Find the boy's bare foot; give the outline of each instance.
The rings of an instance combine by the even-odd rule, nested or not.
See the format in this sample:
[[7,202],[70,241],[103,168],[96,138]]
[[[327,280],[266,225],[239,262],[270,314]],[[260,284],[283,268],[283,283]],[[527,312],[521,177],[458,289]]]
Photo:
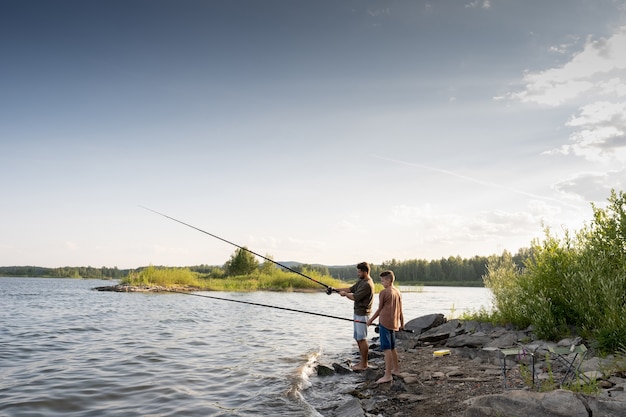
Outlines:
[[391,382],[393,381],[393,377],[392,376],[386,377],[388,376],[384,376],[382,377],[376,381],[377,384],[388,383],[386,382]]
[[352,368],[353,371],[363,371],[367,369],[369,367],[366,365],[356,364],[358,365],[353,365]]

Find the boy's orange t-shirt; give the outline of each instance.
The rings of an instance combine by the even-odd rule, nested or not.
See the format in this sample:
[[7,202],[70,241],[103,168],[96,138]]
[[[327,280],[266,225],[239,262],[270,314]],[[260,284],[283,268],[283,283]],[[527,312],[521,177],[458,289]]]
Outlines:
[[397,331],[404,325],[403,319],[401,295],[399,290],[392,285],[379,293],[379,306],[380,310],[379,317],[379,323],[388,330]]

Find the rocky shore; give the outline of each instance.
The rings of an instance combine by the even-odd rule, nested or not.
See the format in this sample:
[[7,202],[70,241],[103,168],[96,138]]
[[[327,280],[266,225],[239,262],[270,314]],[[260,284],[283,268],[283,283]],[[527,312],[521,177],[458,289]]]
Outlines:
[[[489,417],[501,416],[516,417],[540,416],[561,417],[583,416],[626,417],[626,356],[599,358],[590,351],[575,355],[576,346],[586,345],[580,338],[564,339],[556,343],[533,339],[532,329],[518,330],[469,321],[447,320],[440,313],[413,319],[405,325],[415,333],[399,332],[398,351],[402,373],[390,383],[378,384],[374,383],[384,372],[384,362],[374,337],[370,346],[370,369],[359,373],[359,384],[348,393],[350,398],[341,404],[317,411],[328,417],[400,417],[409,416],[432,417],[436,416]],[[322,379],[325,375],[354,374],[345,364],[318,364],[317,373]],[[563,357],[574,364],[573,370],[551,351],[559,347],[570,348]],[[506,360],[506,374],[503,366]]]
[[170,292],[188,292],[197,291],[201,289],[195,287],[181,286],[173,286],[167,287],[156,285],[137,285],[119,284],[110,286],[106,286],[94,287],[93,290],[97,291],[120,292],[145,292],[143,293],[151,292],[155,293]]

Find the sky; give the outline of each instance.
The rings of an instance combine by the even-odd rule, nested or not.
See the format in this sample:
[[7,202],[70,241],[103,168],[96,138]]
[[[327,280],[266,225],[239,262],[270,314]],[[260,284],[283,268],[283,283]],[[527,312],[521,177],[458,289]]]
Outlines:
[[33,265],[46,267],[79,266],[134,268],[148,265],[181,266],[225,264],[236,247],[142,208],[150,208],[276,260],[331,265],[398,260],[485,256],[519,250],[544,237],[545,227],[557,234],[581,229],[592,220],[592,203],[602,208],[612,190],[626,189],[626,0],[417,0],[395,1],[371,0],[185,0],[65,1],[3,0],[0,5],[0,266]]

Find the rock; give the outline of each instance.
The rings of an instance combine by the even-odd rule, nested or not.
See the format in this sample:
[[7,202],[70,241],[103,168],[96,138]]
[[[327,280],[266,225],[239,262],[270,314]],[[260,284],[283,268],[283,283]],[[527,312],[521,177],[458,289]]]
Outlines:
[[338,417],[364,417],[365,414],[360,402],[356,398],[352,398],[340,406],[334,411],[333,416]]
[[567,338],[560,340],[557,344],[557,346],[562,347],[567,347],[580,345],[582,343],[582,339],[581,337],[577,337],[573,339]]
[[511,417],[531,416],[570,417],[588,417],[588,413],[584,404],[576,398],[572,392],[568,391],[560,390],[544,393],[540,393],[529,391],[521,391],[517,390],[502,394],[483,396],[468,400],[470,404],[463,414],[464,417],[490,417],[500,415],[505,415]]
[[518,339],[518,335],[514,332],[506,332],[500,336],[493,340],[492,340],[484,345],[485,347],[489,347],[504,348],[516,346]]
[[468,407],[463,415],[465,417],[491,417],[499,415],[504,415],[512,417],[523,416],[575,417],[586,417],[590,416],[615,417],[626,415],[626,402],[601,400],[595,397],[587,397],[564,390],[557,390],[549,392],[541,393],[530,391],[512,391],[505,394],[490,395],[475,398],[468,400]]
[[367,367],[369,368],[364,371],[359,372],[363,375],[365,380],[368,381],[373,381],[379,379],[379,375],[378,370],[372,367]]
[[451,320],[440,326],[431,329],[423,333],[418,336],[418,340],[421,342],[426,342],[430,343],[442,341],[447,339],[452,336],[456,336],[456,332],[460,325],[459,320]]
[[610,381],[604,380],[598,380],[597,383],[597,385],[599,388],[606,389],[612,388],[614,385]]
[[449,338],[445,344],[446,347],[465,347],[478,348],[482,347],[491,342],[492,342],[492,338],[488,336],[483,336],[468,334],[464,334]]
[[428,397],[423,395],[410,394],[406,393],[398,395],[398,398],[409,403],[419,402],[428,399]]
[[481,325],[479,322],[473,321],[463,321],[460,327],[460,330],[464,333],[475,333],[480,331],[481,329]]
[[420,382],[419,377],[418,375],[410,375],[403,378],[403,379],[406,384],[416,384]]
[[353,372],[352,369],[349,368],[341,364],[335,363],[332,364],[332,365],[334,369],[337,374],[348,374]]
[[414,335],[418,335],[434,327],[440,326],[446,322],[446,317],[442,314],[430,314],[413,319],[404,324],[405,329],[414,331]]
[[317,375],[322,377],[327,376],[331,376],[335,374],[335,370],[332,368],[328,366],[320,364],[317,364],[316,369],[316,371]]
[[196,291],[200,289],[195,287],[181,286],[177,286],[169,288],[157,285],[138,285],[116,284],[118,285],[95,287],[91,290],[100,291],[123,292],[187,292]]
[[582,384],[585,384],[590,381],[595,381],[603,378],[604,376],[602,372],[598,371],[587,371],[582,374],[582,376],[581,380]]

